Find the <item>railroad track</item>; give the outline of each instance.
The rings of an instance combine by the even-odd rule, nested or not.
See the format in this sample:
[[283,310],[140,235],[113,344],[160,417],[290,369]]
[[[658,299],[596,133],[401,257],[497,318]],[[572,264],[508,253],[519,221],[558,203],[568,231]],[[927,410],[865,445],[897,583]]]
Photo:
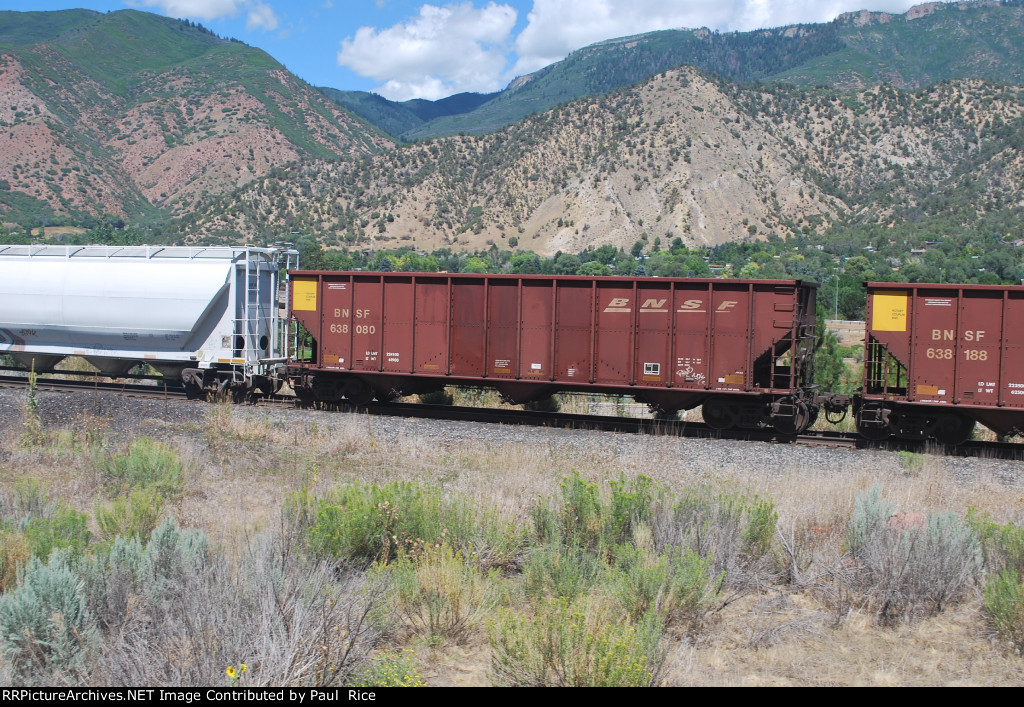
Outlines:
[[[812,430],[800,435],[784,435],[770,429],[716,430],[703,423],[663,419],[618,417],[554,412],[388,402],[373,402],[363,407],[344,404],[318,404],[312,409],[382,416],[416,418],[615,432],[696,438],[824,446],[830,447],[906,451],[953,456],[1024,460],[1024,444],[1005,442],[971,441],[955,447],[924,441],[904,440],[868,441],[853,433],[829,430]],[[41,391],[110,392],[130,397],[186,400],[186,393],[181,387],[123,382],[102,382],[98,380],[67,380],[37,377],[36,388]],[[294,397],[285,394],[258,399],[255,404],[262,407],[299,408]],[[0,388],[28,388],[26,376],[0,376]]]
[[[139,397],[174,398],[186,399],[185,389],[178,386],[124,382],[114,382],[94,380],[80,380],[60,379],[38,376],[36,380],[36,389],[40,391],[73,391],[84,392],[93,391],[112,392],[128,396]],[[0,377],[0,388],[28,388],[28,377],[5,375]],[[67,375],[81,375],[76,373]]]

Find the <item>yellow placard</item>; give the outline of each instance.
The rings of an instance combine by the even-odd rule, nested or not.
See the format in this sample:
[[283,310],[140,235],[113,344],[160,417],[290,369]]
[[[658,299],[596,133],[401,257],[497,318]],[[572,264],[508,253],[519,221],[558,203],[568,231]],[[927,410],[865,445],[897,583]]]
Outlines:
[[294,300],[292,305],[293,311],[316,311],[317,307],[317,287],[318,281],[315,279],[295,279],[293,282],[293,294]]
[[898,291],[878,290],[873,293],[872,322],[872,330],[877,331],[903,332],[907,331],[908,303],[908,293],[904,291]]
[[732,385],[740,385],[744,384],[745,380],[744,374],[740,373],[738,374],[726,374],[724,377],[724,383]]

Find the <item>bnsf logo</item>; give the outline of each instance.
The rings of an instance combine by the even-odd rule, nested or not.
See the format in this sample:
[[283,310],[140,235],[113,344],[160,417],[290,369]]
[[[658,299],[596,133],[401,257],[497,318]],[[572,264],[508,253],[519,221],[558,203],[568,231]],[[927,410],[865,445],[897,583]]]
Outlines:
[[[604,313],[628,313],[632,311],[630,304],[630,298],[613,298],[604,309]],[[640,313],[668,312],[665,306],[668,300],[651,298],[644,301],[640,308]],[[705,300],[697,299],[689,299],[680,304],[677,312],[707,312],[703,307]],[[727,312],[738,305],[738,301],[723,301],[717,307],[716,312]]]

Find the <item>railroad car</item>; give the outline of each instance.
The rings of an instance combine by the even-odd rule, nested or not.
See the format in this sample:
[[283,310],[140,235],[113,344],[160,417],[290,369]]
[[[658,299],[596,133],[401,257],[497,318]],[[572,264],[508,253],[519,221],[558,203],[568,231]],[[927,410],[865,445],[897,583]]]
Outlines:
[[0,353],[10,354],[19,364],[45,373],[67,356],[82,356],[106,376],[121,377],[142,362],[149,365],[172,381],[180,380],[192,395],[214,390],[275,392],[285,372],[288,319],[277,301],[281,269],[294,264],[294,251],[224,247],[196,248],[143,246],[139,247],[0,245]]
[[868,282],[863,390],[853,400],[858,430],[865,438],[882,439],[892,436],[913,439],[934,438],[954,444],[967,440],[977,421],[1001,435],[1024,433],[1024,326],[1024,286],[998,286],[942,284],[903,284]]
[[308,401],[348,400],[356,403],[436,390],[445,385],[494,387],[509,403],[525,403],[565,391],[629,395],[665,413],[702,406],[705,421],[717,429],[771,426],[789,434],[803,431],[818,415],[812,386],[816,284],[797,280],[751,280],[291,271],[292,315],[312,339],[308,349],[300,349],[288,369],[295,394]]

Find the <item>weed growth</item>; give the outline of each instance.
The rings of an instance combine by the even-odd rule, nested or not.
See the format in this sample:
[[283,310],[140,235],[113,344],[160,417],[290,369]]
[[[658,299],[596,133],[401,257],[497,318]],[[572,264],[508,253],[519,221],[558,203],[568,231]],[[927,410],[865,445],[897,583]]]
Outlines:
[[104,485],[112,496],[125,496],[137,489],[156,492],[165,499],[176,500],[182,495],[187,481],[188,471],[174,450],[163,443],[148,437],[140,437],[131,441],[126,452],[108,455],[97,453],[96,464]]
[[645,613],[638,622],[621,618],[615,609],[597,597],[582,597],[573,601],[563,598],[546,600],[537,605],[531,613],[503,610],[488,629],[492,654],[492,679],[496,684],[510,686],[577,686],[581,687],[646,686],[656,684],[663,661],[661,618],[654,612]]
[[496,593],[497,570],[482,571],[446,543],[426,547],[418,557],[403,556],[392,564],[380,567],[379,571],[388,573],[396,591],[396,604],[400,617],[416,636],[430,644],[438,645],[447,642],[464,643],[486,615],[496,604]]
[[288,512],[293,521],[305,529],[310,546],[319,556],[354,560],[366,563],[375,561],[385,563],[396,558],[419,555],[430,545],[446,544],[485,567],[509,565],[516,562],[526,539],[516,525],[501,521],[493,509],[478,509],[461,495],[443,492],[441,488],[406,482],[394,482],[383,486],[358,484],[339,488],[322,499],[314,499],[307,493],[293,494],[289,499]]

